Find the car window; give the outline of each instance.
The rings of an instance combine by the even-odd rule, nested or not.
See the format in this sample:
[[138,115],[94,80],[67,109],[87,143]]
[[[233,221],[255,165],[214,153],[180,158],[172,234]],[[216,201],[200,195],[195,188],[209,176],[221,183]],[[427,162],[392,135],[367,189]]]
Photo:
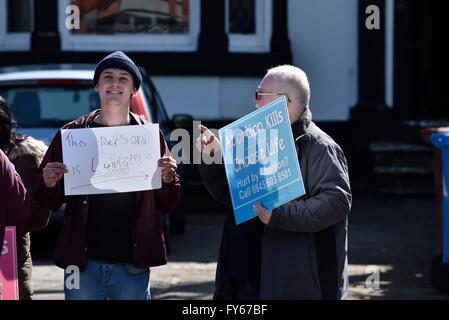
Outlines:
[[98,95],[91,86],[76,86],[72,87],[50,86],[24,86],[22,87],[0,87],[0,93],[8,102],[20,127],[38,127],[59,126],[93,110],[100,107]]

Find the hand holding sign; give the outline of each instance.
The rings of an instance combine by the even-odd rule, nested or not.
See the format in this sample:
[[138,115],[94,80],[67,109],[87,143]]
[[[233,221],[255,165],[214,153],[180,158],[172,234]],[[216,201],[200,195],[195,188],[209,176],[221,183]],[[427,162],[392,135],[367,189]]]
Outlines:
[[54,163],[47,163],[47,164],[43,170],[43,177],[45,185],[48,188],[53,188],[62,177],[65,173],[68,173],[67,167],[62,163],[56,162],[52,162]]
[[259,203],[261,202],[256,202],[253,207],[253,212],[258,216],[262,223],[263,223],[266,225],[268,225],[271,219],[272,214],[272,210],[267,210]]
[[172,182],[176,173],[177,167],[176,161],[173,157],[166,156],[158,160],[158,165],[161,169],[161,173],[163,181],[168,184]]

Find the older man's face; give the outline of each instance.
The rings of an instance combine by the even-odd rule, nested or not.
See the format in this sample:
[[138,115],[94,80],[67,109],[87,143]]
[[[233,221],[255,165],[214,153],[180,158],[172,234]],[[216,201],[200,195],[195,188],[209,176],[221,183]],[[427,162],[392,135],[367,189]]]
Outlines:
[[276,84],[276,79],[273,77],[265,77],[259,85],[257,90],[260,94],[258,98],[253,97],[253,101],[256,107],[260,108],[279,98],[280,96],[285,95],[287,102],[287,107],[290,120],[291,124],[295,122],[299,119],[300,115],[299,111],[296,105],[291,101],[287,101],[291,99],[281,90],[278,90]]
[[[256,97],[253,97],[253,101],[256,107],[259,108],[264,106],[268,104],[279,97],[279,95],[273,93],[277,92],[273,90],[275,81],[273,78],[264,78],[257,88],[257,91],[262,94],[260,94],[257,100],[256,101]],[[272,92],[273,94],[274,95],[270,95]]]

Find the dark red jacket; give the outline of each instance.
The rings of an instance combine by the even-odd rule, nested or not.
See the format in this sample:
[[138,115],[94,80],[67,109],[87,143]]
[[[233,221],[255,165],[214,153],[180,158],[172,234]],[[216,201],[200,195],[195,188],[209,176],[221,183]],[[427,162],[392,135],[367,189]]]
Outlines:
[[[174,210],[178,206],[180,195],[180,180],[177,174],[171,184],[162,183],[161,189],[136,192],[137,208],[134,219],[132,233],[134,266],[141,268],[162,265],[167,263],[164,237],[159,216],[161,210],[168,213]],[[66,202],[63,227],[58,240],[55,253],[55,264],[62,268],[72,265],[78,266],[82,271],[86,268],[88,260],[87,231],[87,220],[89,201],[89,195],[69,196],[64,196],[64,183],[62,178],[54,188],[46,188],[42,178],[40,190],[37,195],[39,203],[53,210],[58,210],[62,204]],[[41,164],[41,170],[50,162],[63,162],[62,155],[61,135],[60,130],[53,139]],[[89,126],[100,110],[96,110],[65,125],[62,129],[75,128],[84,128]],[[160,139],[161,156],[169,156],[170,152],[161,132]],[[135,114],[130,113],[137,123],[143,124],[144,120]]]
[[30,214],[29,197],[20,177],[16,172],[13,166],[4,153],[0,149],[0,252],[3,245],[5,226],[14,226],[25,220]]

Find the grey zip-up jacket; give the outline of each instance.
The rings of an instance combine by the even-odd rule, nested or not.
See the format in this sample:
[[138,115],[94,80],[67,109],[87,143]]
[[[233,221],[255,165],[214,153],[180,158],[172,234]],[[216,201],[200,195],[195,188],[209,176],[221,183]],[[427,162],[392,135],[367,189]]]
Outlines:
[[271,219],[265,230],[262,242],[261,288],[260,297],[264,299],[345,299],[348,284],[347,265],[347,251],[348,215],[351,209],[352,201],[347,162],[342,150],[335,141],[312,122],[310,110],[308,108],[299,122],[294,124],[292,128],[305,188],[305,195],[273,210]]
[[[299,121],[292,125],[292,129],[306,193],[305,195],[273,210],[270,222],[265,228],[262,240],[260,299],[345,299],[348,284],[347,267],[347,250],[348,214],[351,208],[352,198],[346,159],[342,150],[335,141],[312,122],[310,109],[306,109]],[[222,195],[228,191],[227,184],[219,182],[225,179],[223,167],[200,165],[200,172],[206,187],[217,200],[226,198]],[[220,279],[220,267],[217,266],[217,280]],[[220,290],[223,284],[218,283],[215,290]],[[223,172],[219,180],[218,172]],[[222,185],[221,189],[216,187]]]

